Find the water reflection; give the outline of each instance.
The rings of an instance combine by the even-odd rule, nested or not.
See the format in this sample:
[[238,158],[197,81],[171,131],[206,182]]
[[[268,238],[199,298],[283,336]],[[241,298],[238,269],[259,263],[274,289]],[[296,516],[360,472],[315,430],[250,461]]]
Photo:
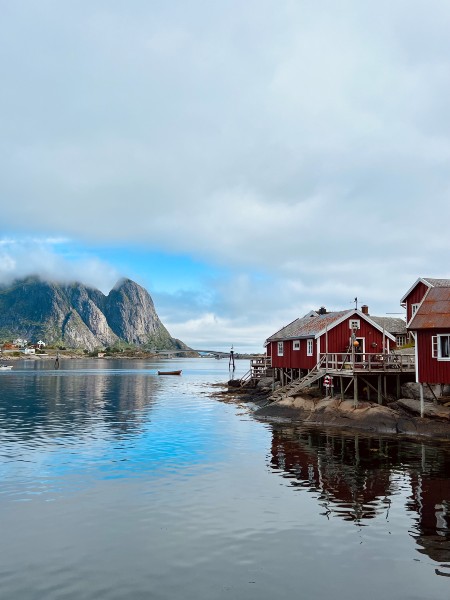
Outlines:
[[[408,491],[405,496],[406,509],[411,514],[413,525],[410,533],[417,543],[419,551],[442,565],[435,573],[450,577],[450,449],[448,445],[438,447],[428,443],[417,444],[412,441],[346,434],[334,434],[292,427],[274,426],[269,467],[291,481],[290,485],[295,488],[305,488],[315,493],[325,517],[336,516],[362,526],[367,525],[369,520],[383,514],[388,518],[393,496],[398,494],[406,481]],[[399,487],[399,476],[402,483]]]
[[160,385],[159,380],[144,373],[131,373],[115,376],[114,371],[80,370],[69,377],[64,370],[48,372],[47,376],[33,372],[26,373],[18,383],[17,377],[3,378],[1,389],[0,416],[3,432],[12,432],[15,439],[32,439],[39,432],[45,432],[45,436],[60,435],[64,431],[64,436],[79,435],[91,426],[100,422],[114,433],[120,435],[140,432],[142,423],[149,421],[148,412],[157,396]]

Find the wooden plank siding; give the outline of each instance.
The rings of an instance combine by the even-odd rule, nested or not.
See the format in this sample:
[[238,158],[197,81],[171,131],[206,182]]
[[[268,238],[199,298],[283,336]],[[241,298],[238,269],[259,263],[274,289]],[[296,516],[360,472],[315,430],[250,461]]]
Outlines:
[[[356,338],[364,338],[365,342],[363,350],[367,353],[383,353],[383,333],[369,323],[356,315],[346,320],[342,323],[328,331],[328,353],[339,353],[346,352],[349,346],[351,333],[350,326],[350,320],[360,319],[360,328],[356,332]],[[326,333],[320,337],[320,353],[326,353]],[[387,352],[395,346],[394,342],[385,336],[385,343]],[[377,346],[372,346],[373,342]]]
[[415,287],[405,299],[406,309],[406,322],[409,323],[412,317],[412,304],[419,304],[422,300],[426,293],[430,288],[422,282],[420,280]]
[[285,340],[283,343],[283,356],[278,356],[278,341],[273,341],[270,343],[272,360],[272,367],[280,368],[299,369],[312,369],[317,363],[317,350],[316,341],[312,337],[313,341],[313,356],[307,356],[307,339],[300,339],[300,349],[295,351],[293,349],[293,340]]
[[450,360],[439,360],[432,357],[432,336],[440,334],[450,334],[450,328],[446,329],[432,330],[418,330],[416,334],[418,383],[441,384],[450,384]]

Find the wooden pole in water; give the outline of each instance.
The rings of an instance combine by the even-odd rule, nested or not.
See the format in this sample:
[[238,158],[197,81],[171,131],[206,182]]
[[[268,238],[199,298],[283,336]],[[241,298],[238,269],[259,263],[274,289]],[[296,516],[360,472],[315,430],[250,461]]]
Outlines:
[[234,352],[233,346],[232,346],[230,351],[229,364],[229,369],[232,367],[233,372],[235,369]]
[[423,383],[420,383],[420,415],[422,419],[424,415],[424,398]]

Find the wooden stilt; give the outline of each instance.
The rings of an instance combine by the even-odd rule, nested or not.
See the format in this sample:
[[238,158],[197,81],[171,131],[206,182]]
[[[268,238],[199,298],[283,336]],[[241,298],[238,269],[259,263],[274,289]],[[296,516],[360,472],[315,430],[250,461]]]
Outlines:
[[382,376],[380,375],[378,375],[378,404],[381,405],[382,403]]
[[344,401],[344,390],[343,377],[341,376],[339,377],[340,381],[340,384],[341,400]]
[[354,406],[355,408],[358,407],[358,379],[356,375],[355,374],[353,378],[354,388]]
[[423,419],[424,413],[424,394],[423,385],[424,384],[420,383],[420,415]]

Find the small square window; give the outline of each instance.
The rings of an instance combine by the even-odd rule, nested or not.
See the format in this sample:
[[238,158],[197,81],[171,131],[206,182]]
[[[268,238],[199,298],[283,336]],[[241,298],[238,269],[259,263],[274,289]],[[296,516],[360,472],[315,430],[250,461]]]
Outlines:
[[293,350],[295,351],[299,351],[300,349],[300,340],[294,340],[293,343]]
[[414,303],[416,304],[412,304],[411,309],[412,313],[411,313],[413,317],[417,311],[419,307],[419,303]]
[[358,319],[350,319],[349,324],[349,328],[352,330],[356,330],[360,329],[360,320]]
[[406,335],[397,335],[396,338],[396,343],[397,347],[401,347],[405,345],[406,343]]

